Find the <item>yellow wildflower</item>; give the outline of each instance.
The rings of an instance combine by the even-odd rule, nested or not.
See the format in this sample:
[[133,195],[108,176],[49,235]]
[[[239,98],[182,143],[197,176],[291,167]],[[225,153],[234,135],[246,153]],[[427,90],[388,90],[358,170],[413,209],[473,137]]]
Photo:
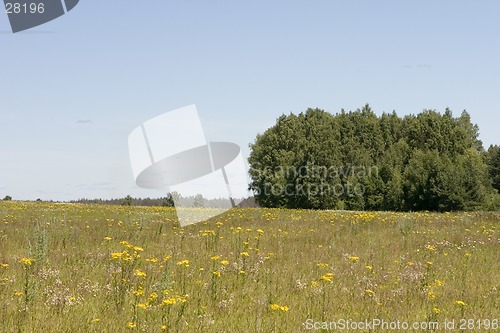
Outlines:
[[333,278],[334,278],[334,274],[332,273],[328,273],[325,275],[321,276],[320,280],[328,282],[332,282]]
[[35,259],[31,258],[23,258],[18,261],[26,266],[28,266],[32,265],[32,264]]
[[153,292],[148,299],[148,301],[153,302],[158,298],[158,294],[155,292]]
[[271,310],[279,310],[281,306],[277,304],[271,304],[270,306]]
[[125,246],[129,248],[133,246],[130,244],[125,240],[124,240],[120,242],[120,244]]
[[136,296],[140,296],[144,295],[144,291],[143,291],[142,287],[139,287],[137,290],[133,291],[133,294]]
[[133,274],[140,277],[146,277],[147,275],[147,274],[139,269],[136,269],[135,273]]
[[174,297],[170,297],[168,298],[163,300],[162,305],[173,305],[177,303],[176,298]]
[[111,254],[112,259],[117,259],[121,258],[124,254],[123,252],[116,252]]
[[179,262],[178,260],[177,265],[182,266],[189,267],[189,260],[185,259],[180,261]]
[[187,301],[188,297],[188,295],[183,295],[185,296],[178,296],[177,298],[177,302],[185,303]]
[[270,309],[274,311],[279,311],[286,312],[290,309],[289,308],[288,306],[283,306],[276,304],[270,304]]

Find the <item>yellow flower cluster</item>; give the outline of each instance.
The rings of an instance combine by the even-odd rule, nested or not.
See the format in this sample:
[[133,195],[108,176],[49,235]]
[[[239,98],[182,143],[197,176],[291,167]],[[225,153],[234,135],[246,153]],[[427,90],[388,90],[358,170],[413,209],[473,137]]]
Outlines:
[[30,258],[25,258],[27,257],[20,259],[20,261],[19,262],[23,264],[25,266],[31,266],[35,260],[36,259]]
[[139,269],[136,269],[135,273],[133,274],[139,277],[143,277],[143,278],[147,276],[147,274]]
[[270,309],[274,311],[277,311],[286,312],[290,309],[289,308],[288,306],[283,306],[276,304],[270,304]]
[[111,253],[111,258],[117,260],[121,260],[126,262],[128,261],[132,261],[141,257],[139,253],[144,251],[143,247],[135,246],[133,245],[124,240],[119,243],[125,247],[124,251],[120,252],[115,252]]
[[326,274],[322,276],[321,276],[320,280],[323,281],[328,282],[332,282],[334,277],[334,274],[332,273],[328,273]]
[[169,297],[163,300],[161,304],[163,306],[170,305],[174,305],[178,303],[183,303],[187,302],[188,298],[188,296],[186,295],[180,296],[179,295],[175,296]]
[[365,292],[365,293],[369,295],[373,295],[376,293],[374,291],[370,289],[366,289]]
[[190,267],[189,262],[189,260],[185,259],[184,260],[178,261],[177,264],[179,266],[183,266],[187,268],[189,268]]

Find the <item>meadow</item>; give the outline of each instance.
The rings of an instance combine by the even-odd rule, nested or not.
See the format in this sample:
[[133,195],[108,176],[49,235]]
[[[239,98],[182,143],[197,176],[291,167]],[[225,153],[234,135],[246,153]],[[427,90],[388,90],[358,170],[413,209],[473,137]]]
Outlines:
[[[235,209],[206,222],[179,228],[173,208],[14,202],[0,202],[0,332],[303,332],[318,331],[307,326],[305,321],[328,322],[344,318],[356,322],[377,318],[389,321],[439,322],[473,318],[475,331],[497,331],[500,314],[500,213],[411,213],[319,211],[267,209]],[[445,331],[441,326],[426,331]]]

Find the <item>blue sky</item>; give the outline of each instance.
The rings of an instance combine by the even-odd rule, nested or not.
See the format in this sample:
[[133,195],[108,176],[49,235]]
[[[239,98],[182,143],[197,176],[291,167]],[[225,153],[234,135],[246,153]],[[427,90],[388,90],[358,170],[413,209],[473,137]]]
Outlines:
[[67,200],[85,197],[164,196],[161,192],[144,190],[135,186],[129,160],[127,142],[129,133],[141,123],[167,111],[196,103],[208,140],[236,142],[248,156],[248,145],[283,113],[304,111],[309,107],[318,107],[334,113],[341,109],[354,110],[368,102],[377,113],[396,111],[401,115],[420,112],[424,109],[443,110],[449,106],[457,117],[465,108],[480,128],[484,146],[500,142],[497,132],[500,121],[496,98],[500,89],[500,1],[417,1],[194,1],[186,2],[161,0],[129,1],[108,0],[104,1],[82,0],[71,12],[53,21],[25,32],[12,35],[6,14],[0,15],[0,196],[10,195],[17,199],[41,199]]

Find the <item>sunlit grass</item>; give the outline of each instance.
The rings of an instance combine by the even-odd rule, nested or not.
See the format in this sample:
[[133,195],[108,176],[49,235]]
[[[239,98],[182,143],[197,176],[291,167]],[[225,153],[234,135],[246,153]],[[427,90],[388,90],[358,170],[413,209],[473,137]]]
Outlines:
[[1,202],[0,207],[0,326],[2,332],[120,332],[125,331],[158,332],[303,332],[305,320],[329,321],[341,318],[356,320],[377,318],[405,320],[411,322],[459,318],[494,319],[499,317],[500,261],[499,214],[481,213],[438,214],[428,213],[363,213],[262,209],[237,209],[204,223],[178,228],[173,208],[116,207],[63,204]]

